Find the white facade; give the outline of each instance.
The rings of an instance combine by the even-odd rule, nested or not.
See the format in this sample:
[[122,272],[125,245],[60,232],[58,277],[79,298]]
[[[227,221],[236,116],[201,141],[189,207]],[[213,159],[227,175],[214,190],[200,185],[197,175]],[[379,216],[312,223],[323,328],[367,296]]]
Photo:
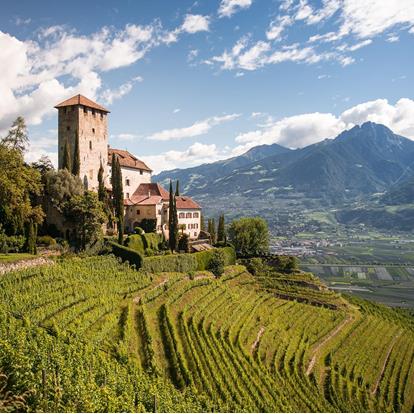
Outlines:
[[[140,184],[147,183],[151,183],[151,172],[146,170],[138,169],[122,166],[121,165],[121,170],[123,182],[123,190],[125,198],[129,198],[133,194]],[[108,173],[107,182],[110,183],[111,171],[111,167],[112,166],[108,165]]]
[[179,230],[181,233],[181,226],[185,226],[184,229],[184,233],[188,234],[191,239],[196,239],[198,236],[201,229],[201,209],[177,209],[178,220],[179,226]]

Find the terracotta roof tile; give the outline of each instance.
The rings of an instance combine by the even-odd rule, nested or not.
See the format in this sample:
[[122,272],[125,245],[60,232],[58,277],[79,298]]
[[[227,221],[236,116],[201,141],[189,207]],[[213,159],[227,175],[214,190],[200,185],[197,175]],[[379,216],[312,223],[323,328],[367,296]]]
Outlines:
[[142,161],[137,158],[126,150],[122,150],[110,148],[108,148],[108,164],[111,165],[112,159],[112,154],[114,153],[118,156],[121,167],[125,167],[147,171],[152,172],[152,170]]
[[139,186],[133,194],[131,198],[132,199],[136,198],[138,199],[141,197],[148,197],[148,195],[150,195],[154,196],[154,195],[162,197],[162,198],[165,202],[169,200],[169,192],[166,191],[160,184],[156,183],[144,183],[139,185]]
[[55,106],[55,108],[67,107],[68,106],[81,105],[108,113],[110,112],[109,110],[82,95],[78,94],[62,102]]
[[201,209],[200,205],[193,200],[189,197],[185,196],[179,196],[177,197],[176,198],[176,205],[177,209]]

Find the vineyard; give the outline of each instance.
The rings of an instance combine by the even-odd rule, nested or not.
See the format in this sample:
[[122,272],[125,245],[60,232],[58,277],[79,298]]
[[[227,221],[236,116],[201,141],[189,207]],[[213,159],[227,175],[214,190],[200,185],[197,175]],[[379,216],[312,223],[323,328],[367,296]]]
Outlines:
[[0,277],[0,410],[61,411],[184,411],[302,412],[369,411],[377,412],[412,411],[414,406],[414,320],[405,313],[361,300],[347,299],[329,290],[313,276],[305,273],[277,277],[251,276],[243,266],[228,266],[223,276],[217,279],[209,272],[151,274],[138,272],[113,258],[101,257],[65,259],[54,264],[6,274]]

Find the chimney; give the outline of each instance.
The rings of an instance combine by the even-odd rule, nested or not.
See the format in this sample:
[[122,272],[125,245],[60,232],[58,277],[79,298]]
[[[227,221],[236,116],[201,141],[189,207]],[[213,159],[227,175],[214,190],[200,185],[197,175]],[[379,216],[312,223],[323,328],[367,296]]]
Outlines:
[[151,191],[149,188],[148,193],[148,198],[152,197],[151,196]]

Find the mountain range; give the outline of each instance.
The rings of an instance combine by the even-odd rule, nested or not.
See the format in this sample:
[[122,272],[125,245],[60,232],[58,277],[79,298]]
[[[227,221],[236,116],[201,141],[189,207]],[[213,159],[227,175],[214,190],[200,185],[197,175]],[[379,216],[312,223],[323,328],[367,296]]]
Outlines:
[[389,189],[390,195],[384,194],[383,201],[404,200],[404,202],[414,202],[412,188],[409,184],[414,178],[414,141],[396,134],[384,125],[367,122],[343,132],[333,139],[327,139],[321,142],[295,150],[283,147],[277,144],[256,146],[240,156],[195,167],[162,172],[153,178],[166,186],[170,180],[178,180],[185,193],[193,196],[209,194],[219,196],[235,194],[248,197],[267,196],[271,198],[286,197],[304,197],[320,199],[333,204],[378,193],[386,193]]

